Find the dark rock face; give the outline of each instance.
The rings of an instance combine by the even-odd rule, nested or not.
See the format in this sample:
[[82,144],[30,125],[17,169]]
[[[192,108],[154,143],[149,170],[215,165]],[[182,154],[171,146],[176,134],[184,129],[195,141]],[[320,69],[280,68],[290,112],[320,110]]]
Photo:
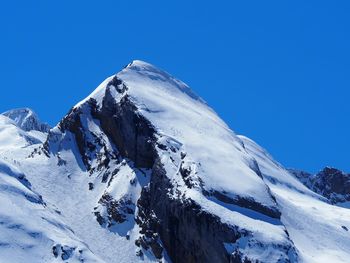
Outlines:
[[[86,118],[86,109],[91,116],[100,122],[100,128],[115,147],[114,152],[108,156],[107,149],[104,149],[104,162],[100,161],[101,166],[107,167],[111,159],[115,159],[119,155],[133,161],[137,167],[148,168],[152,167],[156,155],[154,147],[155,143],[155,131],[151,123],[138,113],[136,108],[127,95],[124,93],[127,89],[123,83],[116,77],[108,84],[101,108],[98,108],[94,99],[91,99],[85,103],[84,108],[73,108],[59,124],[60,131],[70,131],[75,137],[76,142],[84,164],[89,171],[91,168],[89,157],[94,152],[99,153],[100,148],[106,147],[102,139],[86,130],[82,124],[82,118]],[[113,89],[124,97],[117,104],[111,93]],[[96,138],[92,141],[86,138],[87,132]]]
[[238,197],[239,198],[233,199],[227,196],[223,193],[217,192],[219,191],[215,191],[211,193],[210,194],[219,200],[220,201],[229,204],[237,205],[246,208],[253,210],[268,216],[272,218],[279,219],[280,219],[281,215],[281,214],[279,210],[275,208],[271,208],[264,206],[256,201],[251,199]]
[[350,201],[350,174],[347,174],[335,168],[327,167],[315,175],[302,171],[292,170],[288,170],[296,177],[306,186],[313,191],[323,196],[329,200],[333,204],[337,203],[342,202]]
[[59,128],[63,131],[69,130],[72,134],[74,134],[77,145],[82,158],[82,160],[88,170],[91,168],[89,162],[88,157],[86,151],[87,148],[88,150],[88,143],[85,139],[85,135],[84,130],[82,127],[80,116],[82,113],[80,109],[72,109],[63,120],[59,123]]
[[[58,259],[59,255],[62,260],[69,260],[72,256],[74,252],[76,249],[75,247],[63,246],[59,244],[57,244],[52,248],[52,252],[56,259],[57,257]],[[82,252],[83,251],[79,251],[80,255]]]
[[156,140],[154,136],[155,131],[151,123],[138,113],[136,108],[130,100],[128,96],[124,96],[118,104],[111,94],[111,89],[115,89],[118,91],[125,91],[125,88],[119,89],[112,85],[110,85],[106,90],[106,94],[104,99],[102,108],[94,112],[93,116],[100,121],[103,130],[117,147],[121,154],[121,155],[134,161],[135,165],[138,167],[151,168],[154,162],[155,153],[153,145],[154,145]]
[[312,184],[312,189],[317,192],[329,199],[333,203],[341,202],[350,201],[350,174],[347,174],[339,170],[334,168],[327,167],[317,174],[312,180],[313,186]]
[[[236,226],[228,225],[222,222],[220,218],[203,210],[197,203],[190,199],[185,199],[168,178],[162,165],[157,159],[153,167],[153,172],[150,184],[144,188],[141,197],[138,202],[139,213],[136,219],[137,223],[141,226],[141,232],[148,242],[144,247],[151,248],[156,256],[155,249],[159,250],[163,245],[167,252],[173,262],[209,262],[257,262],[241,251],[239,245],[231,252],[226,249],[225,244],[236,244],[242,238],[248,240],[249,245],[255,245],[264,248],[266,244],[262,244],[254,239],[254,234],[246,230],[237,228]],[[276,249],[284,252],[285,254],[296,255],[294,248],[290,245],[276,245]],[[290,262],[288,258],[280,261],[283,262]],[[159,237],[162,243],[159,243]]]
[[[230,256],[225,249],[223,242],[234,243],[242,234],[238,232],[235,228],[221,223],[219,218],[205,212],[196,203],[191,200],[178,198],[173,198],[169,197],[176,191],[170,182],[160,162],[156,162],[153,168],[152,178],[149,187],[145,188],[139,201],[138,206],[140,210],[137,222],[141,225],[144,234],[151,236],[155,233],[159,234],[160,238],[173,262],[229,262]],[[155,216],[149,216],[150,214]]]
[[111,196],[108,194],[104,194],[99,201],[99,205],[100,204],[106,208],[108,216],[107,218],[102,218],[99,212],[95,212],[95,214],[97,218],[100,225],[107,224],[107,227],[110,227],[116,223],[122,223],[126,221],[127,219],[127,215],[133,215],[135,211],[135,205],[131,202],[133,201],[123,198],[125,199],[116,200]]
[[[124,96],[118,104],[111,94],[111,90],[116,91],[122,95],[126,91],[126,87],[118,78],[114,78],[108,85],[102,104],[102,107],[98,107],[94,99],[87,100],[82,107],[72,108],[68,114],[61,121],[58,126],[63,135],[57,139],[55,138],[56,134],[50,133],[47,140],[44,145],[43,149],[46,154],[54,153],[60,163],[65,162],[59,157],[60,146],[51,147],[58,141],[59,146],[65,139],[67,131],[74,136],[74,140],[80,153],[81,159],[86,169],[91,174],[96,171],[100,171],[101,177],[101,182],[109,186],[114,176],[118,175],[118,169],[109,169],[111,161],[115,164],[121,163],[124,157],[133,161],[136,167],[152,167],[156,154],[154,149],[155,141],[154,136],[155,132],[151,124],[139,114],[136,109],[127,96]],[[100,225],[105,224],[109,227],[116,223],[123,223],[128,215],[134,214],[135,206],[130,200],[116,200],[111,196],[106,193],[99,199],[99,205],[105,207],[108,218],[103,217],[97,210],[94,213]],[[94,118],[98,123],[100,131],[90,131],[86,125],[90,118]],[[94,185],[90,182],[88,190],[94,190]],[[107,144],[111,144],[113,148],[108,148]],[[101,136],[101,133],[105,134],[105,137]],[[136,182],[130,182],[131,185]]]

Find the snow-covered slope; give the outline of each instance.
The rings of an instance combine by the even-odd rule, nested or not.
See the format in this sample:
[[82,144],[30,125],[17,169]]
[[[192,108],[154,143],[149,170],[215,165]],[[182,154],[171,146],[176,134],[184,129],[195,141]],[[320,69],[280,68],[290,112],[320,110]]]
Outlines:
[[[13,140],[0,140],[0,158],[17,167],[27,179],[26,191],[43,197],[43,204],[37,204],[46,216],[60,222],[61,229],[66,235],[63,240],[51,234],[56,233],[55,226],[45,225],[38,219],[42,234],[48,241],[36,250],[47,257],[41,262],[52,262],[49,256],[58,262],[63,259],[55,253],[63,246],[74,248],[69,263],[81,256],[79,250],[84,251],[85,261],[122,262],[318,262],[323,258],[341,263],[348,255],[348,210],[331,206],[327,200],[306,187],[251,140],[236,135],[199,96],[193,93],[187,85],[153,66],[141,61],[133,61],[119,73],[106,79],[93,93],[73,107],[57,126],[49,130],[39,129],[45,140],[32,136],[33,125],[25,125],[21,114],[6,114],[0,117],[0,132]],[[28,212],[32,204],[25,202],[15,210]],[[16,198],[4,191],[4,200],[17,202]],[[327,218],[327,222],[313,218],[314,213]],[[327,228],[333,236],[323,238]],[[31,213],[34,221],[37,213]],[[311,228],[310,223],[320,225]]]
[[44,262],[101,262],[88,248],[82,241],[77,238],[71,228],[62,221],[59,211],[52,208],[43,200],[41,196],[31,190],[31,185],[22,172],[12,165],[4,161],[0,160],[0,202],[1,206],[0,213],[0,262],[13,263]]
[[333,262],[348,262],[350,253],[350,234],[348,230],[350,227],[350,210],[332,205],[327,203],[327,199],[318,195],[307,188],[301,183],[290,173],[278,163],[274,161],[268,153],[254,142],[244,136],[240,136],[247,150],[257,161],[266,182],[270,188],[278,203],[282,213],[281,219],[300,254],[302,262],[326,263]]
[[34,144],[42,143],[45,139],[47,135],[40,132],[27,132],[18,127],[14,121],[3,115],[0,115],[0,155],[11,149],[16,149],[20,148],[27,147]]

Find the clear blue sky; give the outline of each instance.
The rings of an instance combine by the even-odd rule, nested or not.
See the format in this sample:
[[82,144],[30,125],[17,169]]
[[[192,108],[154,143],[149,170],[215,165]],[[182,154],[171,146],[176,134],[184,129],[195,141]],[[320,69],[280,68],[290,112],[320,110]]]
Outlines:
[[268,149],[275,158],[287,166],[316,171],[327,165],[338,167],[350,171],[350,119],[350,5],[349,1],[183,1],[115,1],[42,0],[24,1],[10,0],[0,4],[0,82],[1,96],[0,111],[25,106],[33,108],[44,121],[54,124],[78,101],[86,96],[103,80],[134,59],[145,60],[166,70],[190,85],[194,91],[204,98],[236,132],[249,136]]

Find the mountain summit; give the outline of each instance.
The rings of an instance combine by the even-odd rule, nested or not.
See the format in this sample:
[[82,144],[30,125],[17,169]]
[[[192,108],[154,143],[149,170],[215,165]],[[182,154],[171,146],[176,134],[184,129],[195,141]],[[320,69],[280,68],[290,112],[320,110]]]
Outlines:
[[[14,216],[10,217],[10,210],[0,208],[0,217],[6,218],[6,224],[0,224],[0,233],[7,233],[4,240],[6,246],[0,246],[0,259],[12,254],[19,255],[14,262],[24,262],[28,258],[42,258],[44,262],[291,262],[346,262],[350,253],[349,233],[350,223],[350,213],[348,209],[333,205],[328,199],[311,190],[271,157],[265,150],[248,138],[236,135],[201,98],[194,93],[186,84],[148,63],[135,60],[118,73],[108,78],[85,99],[75,105],[54,128],[45,131],[46,137],[42,142],[9,147],[0,154],[5,163],[0,167],[0,171],[11,179],[11,186],[22,191],[21,195],[5,194],[0,198],[18,204],[17,210],[31,219],[25,222]],[[34,206],[45,220],[27,212]],[[6,114],[21,128],[23,122]],[[22,227],[14,228],[10,226],[17,222]],[[15,241],[10,240],[12,235],[19,236]],[[30,224],[31,220],[36,221],[38,225]],[[21,249],[26,244],[26,249]]]
[[39,118],[38,117],[34,111],[28,108],[17,108],[19,109],[14,109],[3,113],[1,114],[11,119],[15,122],[17,126],[25,131],[34,131],[32,130],[43,132],[47,132],[50,128],[48,124],[40,122]]

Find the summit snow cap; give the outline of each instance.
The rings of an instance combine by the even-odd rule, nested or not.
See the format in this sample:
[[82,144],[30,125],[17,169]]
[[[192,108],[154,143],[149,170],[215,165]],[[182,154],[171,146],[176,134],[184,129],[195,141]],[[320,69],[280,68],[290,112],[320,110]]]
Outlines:
[[192,98],[196,100],[198,100],[204,103],[205,103],[205,101],[192,91],[190,87],[188,85],[172,76],[172,75],[160,69],[149,63],[139,60],[135,60],[126,66],[126,67],[123,71],[127,70],[131,70],[135,71],[141,76],[155,80],[158,80],[172,84],[174,88],[176,88],[183,92]]
[[164,91],[168,94],[173,94],[174,96],[180,92],[186,97],[190,98],[203,104],[208,105],[205,101],[193,92],[190,87],[186,84],[165,71],[164,71],[149,63],[139,60],[134,60],[126,66],[118,73],[109,77],[98,86],[88,97],[76,104],[74,108],[77,108],[85,102],[91,98],[94,98],[97,102],[101,102],[106,92],[106,88],[112,85],[113,80],[118,79],[123,82],[127,88],[131,85],[127,85],[128,80],[134,82],[144,83],[150,85],[138,85],[137,88],[139,92],[147,93],[151,93],[157,90],[155,86],[161,87],[161,89],[157,91],[164,92]]

